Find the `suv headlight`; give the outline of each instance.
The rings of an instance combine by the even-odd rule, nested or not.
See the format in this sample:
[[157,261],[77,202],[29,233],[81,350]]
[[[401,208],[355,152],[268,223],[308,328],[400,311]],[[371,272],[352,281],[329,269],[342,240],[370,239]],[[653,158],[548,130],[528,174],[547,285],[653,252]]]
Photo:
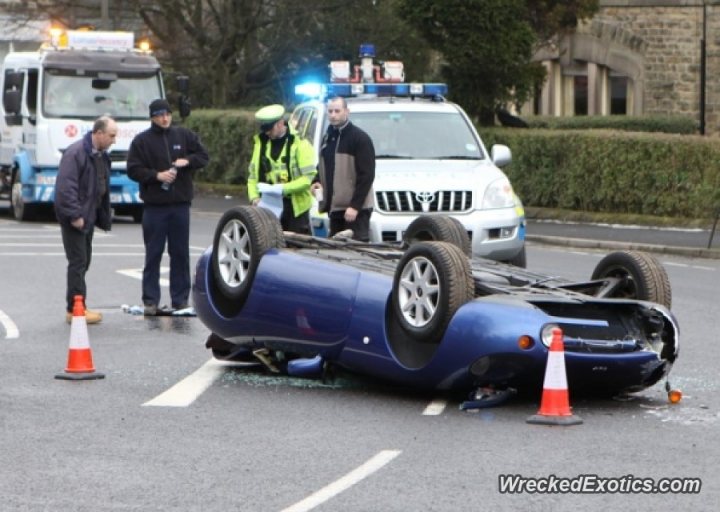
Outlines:
[[481,208],[486,209],[507,208],[515,206],[515,196],[511,184],[507,178],[500,178],[492,183],[488,186],[483,197]]

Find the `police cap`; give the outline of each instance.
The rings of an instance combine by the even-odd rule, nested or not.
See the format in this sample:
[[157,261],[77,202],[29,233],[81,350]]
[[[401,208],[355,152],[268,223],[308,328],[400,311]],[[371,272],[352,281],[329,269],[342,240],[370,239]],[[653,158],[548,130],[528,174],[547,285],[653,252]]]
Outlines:
[[255,119],[260,125],[260,129],[264,132],[270,130],[275,123],[284,117],[285,109],[281,104],[274,104],[272,105],[266,106],[258,110],[255,114]]

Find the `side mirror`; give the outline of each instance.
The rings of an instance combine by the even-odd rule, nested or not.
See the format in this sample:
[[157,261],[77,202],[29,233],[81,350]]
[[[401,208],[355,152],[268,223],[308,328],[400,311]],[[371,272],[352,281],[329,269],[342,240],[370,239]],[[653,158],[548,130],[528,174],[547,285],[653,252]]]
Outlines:
[[13,89],[11,90],[6,90],[3,95],[3,106],[6,114],[15,115],[19,115],[21,111],[22,101],[22,91],[18,89]]
[[191,112],[191,102],[189,98],[183,95],[179,99],[179,112],[182,119],[183,119],[189,116]]
[[188,96],[189,94],[189,77],[186,75],[178,75],[176,79],[177,88],[180,93],[179,102],[179,112],[182,119],[184,119],[190,115],[191,111],[191,102]]
[[189,77],[186,75],[179,75],[176,79],[177,87],[178,91],[183,95],[189,95]]
[[491,159],[497,167],[502,167],[509,164],[512,160],[512,156],[511,151],[506,145],[496,144],[491,147]]

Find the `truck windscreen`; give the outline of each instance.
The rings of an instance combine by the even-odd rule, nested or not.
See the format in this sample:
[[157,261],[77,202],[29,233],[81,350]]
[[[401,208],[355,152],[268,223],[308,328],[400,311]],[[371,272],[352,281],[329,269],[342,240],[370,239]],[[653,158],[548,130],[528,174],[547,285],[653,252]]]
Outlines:
[[74,71],[46,69],[43,75],[41,109],[45,118],[70,118],[93,119],[101,115],[108,114],[119,120],[148,119],[148,106],[153,99],[162,97],[160,73],[146,74],[121,74],[89,73],[78,75]]

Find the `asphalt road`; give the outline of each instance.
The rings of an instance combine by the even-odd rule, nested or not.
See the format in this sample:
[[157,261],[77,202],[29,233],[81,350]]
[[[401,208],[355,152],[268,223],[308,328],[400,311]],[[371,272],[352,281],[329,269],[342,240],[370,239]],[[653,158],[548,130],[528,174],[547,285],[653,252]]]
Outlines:
[[[520,398],[502,407],[471,414],[457,410],[461,397],[407,391],[343,373],[328,382],[276,377],[250,368],[214,363],[203,345],[209,331],[195,318],[142,318],[122,312],[120,305],[139,303],[143,250],[140,226],[121,218],[109,234],[98,233],[89,278],[90,304],[105,314],[102,324],[88,328],[96,368],[106,379],[86,382],[65,382],[53,378],[65,368],[70,330],[63,320],[64,255],[55,222],[18,223],[0,216],[0,395],[0,511],[276,511],[351,512],[523,510],[715,510],[720,495],[718,425],[720,421],[720,377],[716,369],[720,351],[714,326],[720,261],[659,253],[673,286],[673,308],[682,329],[681,352],[670,382],[686,394],[679,406],[669,406],[660,384],[627,400],[572,400],[573,410],[585,423],[568,428],[529,426],[525,420],[539,408],[533,398]],[[601,478],[701,478],[700,494],[580,494],[500,493],[499,480],[503,474],[542,478],[596,475]],[[531,240],[528,246],[529,267],[539,272],[586,279],[605,251],[543,244]],[[210,243],[220,213],[242,200],[201,196],[192,207],[191,255],[194,262]]]

